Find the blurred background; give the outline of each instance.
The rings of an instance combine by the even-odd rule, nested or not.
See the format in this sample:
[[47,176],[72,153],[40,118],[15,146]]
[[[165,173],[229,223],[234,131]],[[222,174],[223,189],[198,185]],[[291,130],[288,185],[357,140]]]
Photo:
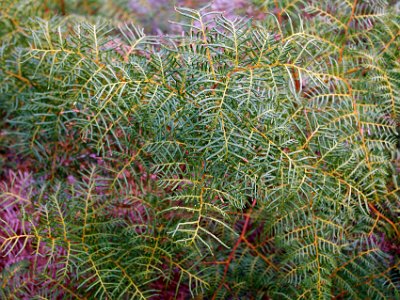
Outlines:
[[[263,19],[267,13],[276,13],[273,8],[280,7],[293,6],[287,2],[300,3],[297,1],[282,0],[280,1],[272,0],[173,0],[34,0],[38,5],[38,15],[42,15],[43,11],[39,10],[43,9],[65,15],[71,14],[86,15],[93,15],[107,17],[117,17],[119,21],[131,22],[143,28],[146,33],[159,35],[164,34],[179,34],[183,28],[173,22],[179,22],[179,16],[175,11],[175,6],[199,9],[208,5],[210,10],[223,12],[226,18],[234,18],[238,16],[244,16],[256,19]],[[400,0],[387,0],[388,4],[396,9],[400,13]],[[17,0],[23,2],[32,0]],[[364,0],[367,1],[377,1],[375,0]]]
[[183,29],[173,22],[179,22],[179,17],[174,8],[177,7],[184,7],[198,9],[209,5],[208,10],[223,12],[227,18],[234,18],[237,16],[248,16],[256,19],[260,19],[266,14],[262,7],[266,7],[264,4],[272,1],[266,0],[216,0],[212,1],[208,0],[37,0],[38,6],[38,15],[42,15],[43,11],[39,11],[40,3],[44,5],[40,8],[50,12],[65,15],[73,14],[84,15],[93,15],[107,17],[117,17],[119,21],[123,21],[132,22],[140,27],[143,27],[146,33],[159,35],[164,34],[179,34]]
[[198,9],[210,4],[210,10],[224,12],[224,15],[229,18],[233,18],[236,16],[246,16],[256,18],[261,18],[264,14],[261,9],[256,7],[256,3],[250,0],[216,0],[212,1],[204,0],[129,0],[129,7],[136,16],[147,32],[155,34],[177,33],[182,29],[170,22],[171,21],[177,21],[177,15],[174,10],[174,6],[179,6]]

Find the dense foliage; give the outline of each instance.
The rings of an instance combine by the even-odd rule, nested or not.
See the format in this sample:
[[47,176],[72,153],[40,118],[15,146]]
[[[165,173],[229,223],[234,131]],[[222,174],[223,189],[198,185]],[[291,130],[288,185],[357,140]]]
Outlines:
[[184,33],[177,36],[148,36],[127,21],[125,2],[91,1],[1,0],[0,12],[1,147],[3,171],[0,192],[0,263],[1,299],[324,299],[395,299],[400,297],[399,175],[396,166],[400,104],[399,16],[385,1],[351,0],[257,1],[268,15],[258,23],[202,9],[177,8]]

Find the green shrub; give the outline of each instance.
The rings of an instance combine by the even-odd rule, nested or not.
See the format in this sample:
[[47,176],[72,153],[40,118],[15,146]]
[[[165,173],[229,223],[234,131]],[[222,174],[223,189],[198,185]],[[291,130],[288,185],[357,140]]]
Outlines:
[[4,257],[1,298],[162,299],[174,298],[233,299],[394,299],[399,297],[399,191],[394,163],[399,117],[399,16],[391,12],[384,1],[281,1],[278,7],[262,4],[273,13],[257,24],[243,18],[232,19],[206,10],[176,9],[186,19],[184,36],[149,37],[133,25],[70,14],[50,19],[51,13],[34,20],[28,17],[37,14],[27,1],[3,3],[0,29],[2,43],[0,68],[2,113],[7,119],[4,131],[11,144],[3,147],[15,152],[19,159],[31,161],[28,168],[34,175],[8,173],[9,182],[1,190],[0,249]]

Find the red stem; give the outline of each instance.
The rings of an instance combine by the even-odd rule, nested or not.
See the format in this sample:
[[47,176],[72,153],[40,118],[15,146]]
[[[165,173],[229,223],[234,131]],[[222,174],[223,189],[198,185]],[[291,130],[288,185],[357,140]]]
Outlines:
[[251,207],[246,215],[246,217],[244,225],[242,229],[241,235],[240,235],[231,252],[228,258],[225,262],[221,263],[225,264],[224,273],[223,277],[219,285],[215,291],[213,295],[212,300],[215,300],[217,296],[219,290],[225,285],[225,281],[229,267],[229,266],[231,262],[234,258],[236,250],[244,239],[246,234],[247,228],[248,227],[252,210],[256,204],[256,199],[254,199]]

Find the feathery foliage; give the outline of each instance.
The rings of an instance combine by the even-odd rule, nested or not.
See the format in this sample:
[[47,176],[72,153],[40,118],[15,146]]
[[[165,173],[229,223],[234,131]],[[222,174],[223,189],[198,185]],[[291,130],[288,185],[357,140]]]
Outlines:
[[[1,113],[5,118],[6,137],[14,143],[3,146],[34,162],[32,176],[10,173],[11,183],[2,187],[0,194],[0,250],[7,263],[1,263],[1,298],[130,299],[164,299],[169,291],[174,298],[236,299],[394,299],[400,297],[399,240],[399,177],[393,162],[397,155],[400,75],[399,47],[400,19],[383,0],[265,1],[259,5],[271,13],[258,24],[244,18],[228,18],[217,12],[179,8],[175,10],[185,18],[183,36],[150,37],[120,16],[111,19],[111,8],[95,18],[74,14],[79,1],[62,1],[42,10],[50,1],[2,1],[1,5],[0,38]],[[54,17],[51,9],[60,9],[62,16]],[[95,1],[101,9],[104,1]]]

